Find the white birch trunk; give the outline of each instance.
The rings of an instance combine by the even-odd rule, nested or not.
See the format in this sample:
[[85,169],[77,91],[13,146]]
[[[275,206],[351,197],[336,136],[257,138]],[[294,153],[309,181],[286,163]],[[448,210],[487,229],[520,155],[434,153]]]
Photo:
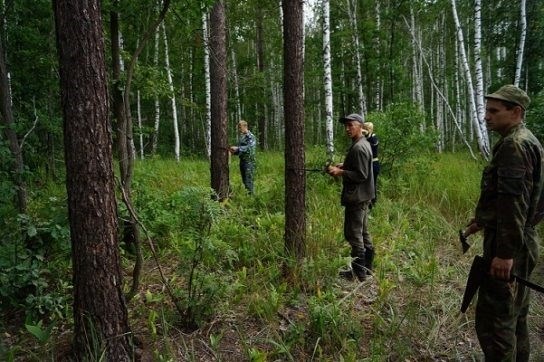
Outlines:
[[410,8],[410,15],[412,38],[412,58],[413,66],[412,64],[413,87],[413,99],[414,103],[418,105],[418,110],[423,110],[424,105],[423,102],[423,78],[421,66],[421,62],[419,58],[417,47],[417,42],[421,40],[420,33],[415,23],[415,17],[412,5]]
[[331,159],[334,153],[334,143],[333,110],[333,100],[332,81],[331,60],[330,37],[330,9],[329,0],[322,0],[323,12],[323,49],[324,71],[324,76],[325,108],[326,120],[325,118],[326,142],[326,151],[329,159]]
[[205,138],[206,154],[209,160],[211,156],[211,91],[210,68],[209,41],[208,22],[207,16],[207,12],[204,12],[202,19],[203,25],[204,53],[205,82],[206,94],[206,106],[205,129]]
[[[154,107],[155,111],[154,128],[152,140],[152,148],[151,153],[154,155],[157,151],[159,135],[160,121],[160,112],[161,114],[160,106],[160,102],[158,94],[154,94]],[[159,29],[155,33],[155,39],[154,56],[153,60],[155,68],[158,68],[159,56],[159,42],[160,38]]]
[[481,26],[481,0],[475,0],[475,21],[474,25],[475,29],[474,40],[475,75],[476,80],[475,95],[476,109],[479,123],[483,125],[485,121],[484,119],[485,115],[484,87],[483,70],[481,55],[481,41],[482,37]]
[[359,98],[359,102],[360,114],[364,116],[366,113],[366,106],[363,88],[363,84],[361,64],[360,43],[359,37],[357,29],[357,15],[356,17],[357,9],[356,2],[352,2],[352,0],[347,0],[348,4],[348,14],[352,30],[352,35],[354,43],[355,49],[356,64],[357,76],[357,82]]
[[234,50],[235,49],[231,47],[232,69],[234,80],[235,100],[237,116],[237,124],[242,118],[241,101],[240,97],[239,82],[237,70],[236,56]]
[[[449,114],[450,114],[463,142],[464,142],[472,157],[476,159],[471,147],[464,136],[464,133],[456,117],[455,113],[452,109],[450,105],[446,96],[442,92],[434,80],[432,64],[429,64],[422,49],[421,42],[417,40],[417,46],[421,56],[422,62],[426,65],[428,73],[429,79],[431,83],[432,88],[430,92],[431,102],[431,107],[430,105],[431,112],[433,112],[434,106],[434,101],[433,99],[436,92],[437,98],[442,99]],[[406,24],[407,28],[410,29],[410,25],[406,19],[404,19]],[[413,31],[409,31],[413,35],[415,35]]]
[[476,109],[474,90],[469,64],[465,49],[463,32],[458,18],[456,4],[456,0],[451,0],[452,7],[452,11],[456,28],[457,36],[459,43],[459,49],[462,63],[466,78],[467,86],[467,93],[470,103],[471,118],[474,123],[474,127],[476,131],[476,135],[481,154],[486,159],[488,159],[490,152],[488,134],[483,119],[480,122]]
[[517,59],[515,75],[514,85],[519,87],[523,62],[524,54],[524,48],[526,36],[527,29],[526,8],[526,0],[521,0],[521,13],[520,22],[521,28],[519,46],[517,52]]
[[172,72],[169,61],[169,52],[168,41],[165,26],[163,21],[161,25],[163,33],[163,37],[165,57],[165,64],[170,94],[170,98],[172,107],[172,113],[175,145],[174,146],[175,159],[179,162],[180,158],[180,143],[179,130],[175,90],[173,81]]

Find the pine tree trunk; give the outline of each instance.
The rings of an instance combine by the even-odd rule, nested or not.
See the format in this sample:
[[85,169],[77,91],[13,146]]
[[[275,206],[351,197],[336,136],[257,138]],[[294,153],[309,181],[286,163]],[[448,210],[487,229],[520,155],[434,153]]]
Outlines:
[[88,359],[90,351],[100,355],[103,349],[105,360],[118,361],[132,361],[127,310],[122,290],[122,277],[117,237],[116,200],[114,190],[111,137],[109,123],[106,73],[100,4],[96,0],[83,3],[66,0],[55,0],[54,5],[59,63],[61,97],[64,121],[64,131],[67,193],[72,249],[74,300],[73,304],[74,320],[74,352],[78,360]]
[[285,243],[287,253],[299,260],[305,255],[305,227],[306,223],[305,200],[304,144],[304,104],[303,81],[303,1],[283,0],[282,4],[284,19],[283,25],[284,43],[284,103],[285,135]]
[[227,63],[225,10],[223,0],[218,0],[212,8],[210,20],[211,27],[210,36],[210,48],[211,62],[210,66],[211,86],[211,170],[211,186],[216,193],[219,201],[226,199],[229,195],[229,176],[228,153],[226,150],[228,145],[227,128]]
[[207,14],[208,13],[204,12],[202,17],[203,27],[204,51],[204,60],[205,78],[206,100],[206,113],[204,129],[205,129],[205,139],[206,155],[209,159],[211,156],[211,97],[210,64],[210,57],[208,29],[208,23]]

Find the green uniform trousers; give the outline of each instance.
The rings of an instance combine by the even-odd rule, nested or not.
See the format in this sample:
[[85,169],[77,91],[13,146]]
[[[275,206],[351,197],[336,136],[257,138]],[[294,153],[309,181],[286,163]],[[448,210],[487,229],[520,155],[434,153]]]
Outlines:
[[[515,282],[509,282],[497,280],[486,276],[479,289],[475,320],[476,331],[480,345],[484,353],[486,362],[493,362],[512,361],[521,362],[528,361],[530,352],[529,337],[527,322],[527,317],[529,306],[529,288]],[[514,267],[513,272],[519,276],[528,279],[536,263],[538,255],[538,237],[533,227],[526,227],[524,231],[524,244],[514,259]],[[484,257],[490,260],[493,256],[495,240],[495,230],[486,228],[484,232]]]

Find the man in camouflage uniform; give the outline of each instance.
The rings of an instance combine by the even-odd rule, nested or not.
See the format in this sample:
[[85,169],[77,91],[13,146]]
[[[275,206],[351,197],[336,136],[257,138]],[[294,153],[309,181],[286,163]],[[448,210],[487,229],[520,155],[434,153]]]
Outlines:
[[351,269],[340,272],[340,276],[349,280],[357,279],[362,282],[373,267],[374,250],[368,228],[368,215],[369,205],[375,194],[373,178],[371,146],[363,134],[363,127],[364,121],[362,116],[358,114],[352,114],[339,119],[344,125],[347,134],[352,140],[352,144],[346,155],[344,163],[328,167],[327,172],[333,177],[342,177],[343,185],[341,197],[341,204],[345,207],[344,230],[344,235],[351,247]]
[[492,159],[483,172],[481,183],[481,192],[474,216],[465,231],[465,237],[482,229],[484,233],[484,258],[491,262],[490,269],[479,289],[475,320],[475,326],[480,345],[488,362],[509,361],[528,361],[530,352],[527,319],[529,304],[529,289],[511,279],[510,274],[514,273],[523,278],[529,278],[538,257],[538,239],[534,226],[535,211],[543,188],[544,173],[544,151],[539,141],[525,126],[523,121],[530,99],[524,91],[512,85],[507,85],[487,96],[485,121],[488,129],[499,133],[501,137],[493,148]]
[[254,188],[253,177],[255,169],[256,137],[249,131],[247,122],[242,120],[238,124],[238,129],[240,133],[237,146],[231,146],[229,149],[231,153],[239,156],[240,162],[240,170],[243,183],[246,189],[251,196],[254,192]]

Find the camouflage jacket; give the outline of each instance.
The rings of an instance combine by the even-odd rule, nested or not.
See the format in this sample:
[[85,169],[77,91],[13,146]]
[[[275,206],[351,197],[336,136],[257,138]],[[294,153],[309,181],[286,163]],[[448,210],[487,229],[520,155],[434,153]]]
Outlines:
[[255,162],[256,144],[256,138],[248,129],[247,133],[240,135],[238,141],[238,150],[235,154],[239,156],[240,160],[246,162]]
[[514,257],[523,245],[524,228],[532,225],[532,220],[542,191],[544,178],[544,152],[540,143],[523,123],[512,128],[509,133],[500,139],[493,148],[492,159],[489,164],[483,171],[481,182],[481,191],[475,214],[477,223],[485,228],[490,228],[496,230],[495,250],[486,250],[487,254],[506,259],[510,259]]

